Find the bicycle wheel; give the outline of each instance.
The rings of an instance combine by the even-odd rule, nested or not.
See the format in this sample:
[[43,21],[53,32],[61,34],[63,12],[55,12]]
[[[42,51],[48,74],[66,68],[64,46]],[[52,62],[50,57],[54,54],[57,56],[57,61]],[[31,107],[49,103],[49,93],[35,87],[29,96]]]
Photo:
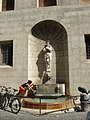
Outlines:
[[6,96],[1,96],[0,99],[1,99],[0,102],[1,105],[0,106],[1,109],[4,109],[6,105]]
[[0,108],[3,109],[5,108],[6,102],[6,90],[7,90],[5,86],[0,86]]
[[12,113],[18,114],[17,113],[20,111],[21,107],[21,103],[19,99],[17,98],[13,98],[11,101],[10,106]]

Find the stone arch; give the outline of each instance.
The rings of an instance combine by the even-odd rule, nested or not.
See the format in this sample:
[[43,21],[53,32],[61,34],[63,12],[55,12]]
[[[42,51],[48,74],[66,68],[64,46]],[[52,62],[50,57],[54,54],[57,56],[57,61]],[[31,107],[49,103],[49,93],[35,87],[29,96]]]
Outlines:
[[[40,51],[38,55],[37,54],[38,58],[36,62],[36,63],[38,67],[39,77],[41,79],[43,73],[44,67],[43,56],[42,49],[46,41],[49,40],[51,45],[52,45],[53,49],[53,54],[52,67],[53,65],[52,70],[52,78],[50,83],[65,83],[66,85],[66,92],[68,95],[69,91],[69,74],[68,57],[68,43],[67,32],[64,26],[58,22],[53,20],[44,20],[42,21],[41,21],[32,27],[31,32],[33,43],[34,41],[36,45],[37,41],[39,43],[38,45],[39,49],[37,48],[38,49],[37,52],[40,48]],[[47,80],[46,82],[48,82]]]

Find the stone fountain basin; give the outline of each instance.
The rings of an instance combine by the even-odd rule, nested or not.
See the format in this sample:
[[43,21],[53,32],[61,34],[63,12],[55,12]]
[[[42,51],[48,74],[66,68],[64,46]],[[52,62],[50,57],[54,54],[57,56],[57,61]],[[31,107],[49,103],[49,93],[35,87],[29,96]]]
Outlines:
[[[27,108],[40,109],[40,108],[43,109],[56,109],[60,108],[60,107],[62,103],[63,102],[67,100],[67,97],[65,95],[65,84],[39,84],[41,85],[36,85],[36,91],[37,91],[35,95],[32,94],[30,90],[28,96],[32,98],[25,98],[24,97],[23,102],[22,106]],[[58,91],[56,91],[56,88],[58,88]]]
[[[33,109],[39,109],[50,110],[59,109],[63,109],[67,107],[69,108],[70,107],[74,106],[73,101],[72,99],[68,99],[68,97],[63,96],[56,98],[55,98],[51,96],[51,99],[49,95],[49,99],[48,96],[45,96],[43,97],[42,97],[41,101],[40,98],[36,97],[37,98],[24,98],[23,102],[22,107]],[[46,99],[45,97],[46,97],[48,98]]]

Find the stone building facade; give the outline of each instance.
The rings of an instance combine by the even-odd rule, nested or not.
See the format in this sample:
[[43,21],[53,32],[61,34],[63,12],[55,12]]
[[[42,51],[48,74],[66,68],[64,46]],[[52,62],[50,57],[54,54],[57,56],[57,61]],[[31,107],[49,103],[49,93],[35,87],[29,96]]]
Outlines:
[[[85,88],[90,89],[90,0],[0,0],[0,85],[12,86],[18,88],[18,85],[30,79],[36,84],[42,84],[42,80],[43,72],[45,68],[43,57],[43,52],[42,50],[47,40],[49,40],[52,47],[53,48],[52,53],[52,78],[49,83],[65,83],[66,89],[66,94],[73,95],[78,94],[77,87],[80,86],[87,87]],[[47,80],[45,84],[49,82]]]

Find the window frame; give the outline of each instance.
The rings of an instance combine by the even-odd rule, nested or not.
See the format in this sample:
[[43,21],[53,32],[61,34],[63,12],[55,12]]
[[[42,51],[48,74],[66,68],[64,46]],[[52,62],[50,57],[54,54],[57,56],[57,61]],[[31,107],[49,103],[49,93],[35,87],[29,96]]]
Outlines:
[[[53,0],[51,0],[48,2],[47,3],[48,0],[45,2],[45,0],[37,0],[37,7],[48,7],[53,6],[57,6],[57,0],[55,0],[55,5],[53,2],[52,1],[50,6],[50,1],[51,1]],[[45,4],[46,4],[46,5],[45,6]]]
[[[7,11],[14,10],[15,6],[15,0],[2,0],[2,11]],[[11,1],[12,1],[12,2],[11,3]]]
[[13,40],[9,40],[11,41],[0,41],[0,67],[3,66],[8,66],[13,67]]
[[89,60],[90,60],[90,34],[85,34],[84,36],[85,40],[85,44],[86,46],[85,45],[86,49],[86,59]]

